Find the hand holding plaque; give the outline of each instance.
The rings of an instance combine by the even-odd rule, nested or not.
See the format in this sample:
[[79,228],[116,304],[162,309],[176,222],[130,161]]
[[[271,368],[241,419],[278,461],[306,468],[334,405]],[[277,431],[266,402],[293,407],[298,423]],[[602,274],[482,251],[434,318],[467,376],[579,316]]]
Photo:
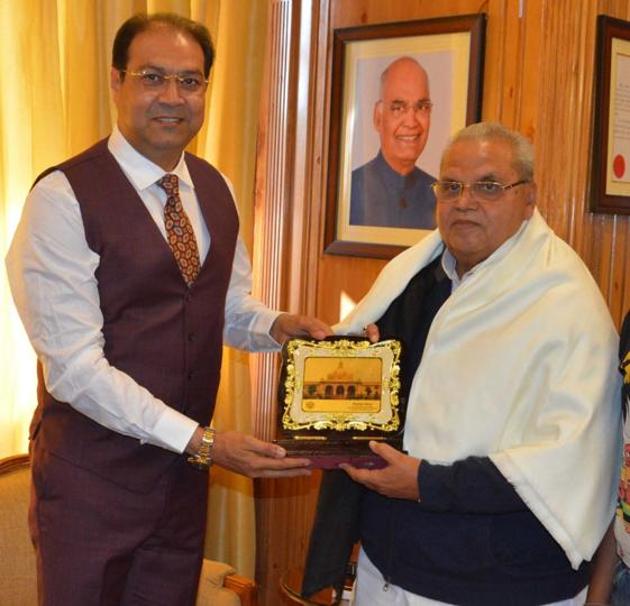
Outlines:
[[283,348],[283,362],[279,388],[279,442],[291,456],[310,458],[314,467],[332,469],[344,462],[357,467],[375,468],[384,466],[385,462],[369,450],[369,440],[383,441],[400,450],[402,442],[402,423],[399,412],[400,366],[400,341],[391,340],[374,343],[359,337],[337,336],[319,341],[293,338],[286,342]]

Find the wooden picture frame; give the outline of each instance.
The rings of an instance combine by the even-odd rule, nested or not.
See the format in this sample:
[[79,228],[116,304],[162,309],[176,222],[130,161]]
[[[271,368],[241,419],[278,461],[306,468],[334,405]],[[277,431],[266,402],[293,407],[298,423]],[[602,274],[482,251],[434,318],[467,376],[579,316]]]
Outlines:
[[[381,141],[372,120],[380,100],[380,82],[383,71],[397,59],[409,57],[422,65],[428,77],[432,106],[428,139],[417,160],[414,172],[422,175],[424,191],[437,174],[441,153],[449,138],[461,128],[480,119],[484,46],[485,14],[477,14],[443,18],[338,29],[334,31],[329,142],[329,165],[326,192],[326,216],[324,249],[326,253],[383,258],[390,258],[427,234],[435,225],[403,225],[395,226],[361,224],[355,219],[351,219],[351,204],[357,205],[358,194],[351,196],[353,172],[380,156]],[[400,204],[406,207],[407,202],[401,198]],[[360,179],[355,171],[355,183]],[[434,206],[433,194],[429,192]]]
[[591,149],[590,211],[606,213],[630,214],[630,22],[599,14],[597,23],[596,59],[595,64],[593,118],[593,135]]

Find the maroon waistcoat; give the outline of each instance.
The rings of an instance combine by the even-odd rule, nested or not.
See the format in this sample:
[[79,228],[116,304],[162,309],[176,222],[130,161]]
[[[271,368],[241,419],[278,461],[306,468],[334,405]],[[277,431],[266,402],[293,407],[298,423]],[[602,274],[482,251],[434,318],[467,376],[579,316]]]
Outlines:
[[[186,285],[170,248],[136,192],[107,148],[105,140],[46,173],[59,168],[66,175],[79,202],[87,243],[101,258],[96,273],[102,313],[105,357],[112,366],[126,373],[155,396],[203,425],[209,424],[214,407],[220,372],[225,300],[231,272],[238,229],[238,219],[232,198],[224,180],[214,168],[199,158],[186,153],[186,161],[211,239],[210,250],[197,279],[190,289]],[[31,427],[31,437],[39,436],[45,449],[134,491],[147,491],[179,455],[109,430],[62,402],[56,401],[46,390],[39,371],[38,404]]]

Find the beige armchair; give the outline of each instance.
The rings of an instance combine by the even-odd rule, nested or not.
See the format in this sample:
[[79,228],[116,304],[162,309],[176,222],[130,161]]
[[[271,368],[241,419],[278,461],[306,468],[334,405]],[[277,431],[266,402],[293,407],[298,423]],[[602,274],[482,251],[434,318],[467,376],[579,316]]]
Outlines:
[[[27,455],[20,455],[0,460],[0,554],[0,606],[37,606],[37,596],[34,552],[30,539],[27,522],[28,507],[30,496],[30,479],[29,460]],[[225,564],[204,559],[196,606],[256,606],[255,585],[253,581],[236,575],[234,570]]]

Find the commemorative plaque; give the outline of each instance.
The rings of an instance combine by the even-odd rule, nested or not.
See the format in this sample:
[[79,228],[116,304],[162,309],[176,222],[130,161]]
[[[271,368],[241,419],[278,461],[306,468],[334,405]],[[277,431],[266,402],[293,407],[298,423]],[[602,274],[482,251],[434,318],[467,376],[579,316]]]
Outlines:
[[335,468],[343,461],[358,467],[376,468],[384,466],[385,462],[370,450],[368,444],[370,440],[384,441],[399,449],[402,445],[402,423],[399,410],[400,368],[400,341],[388,340],[372,344],[363,337],[335,336],[319,341],[295,338],[287,341],[283,348],[283,361],[279,387],[279,420],[278,441],[291,456],[310,458],[313,467],[328,469]]

